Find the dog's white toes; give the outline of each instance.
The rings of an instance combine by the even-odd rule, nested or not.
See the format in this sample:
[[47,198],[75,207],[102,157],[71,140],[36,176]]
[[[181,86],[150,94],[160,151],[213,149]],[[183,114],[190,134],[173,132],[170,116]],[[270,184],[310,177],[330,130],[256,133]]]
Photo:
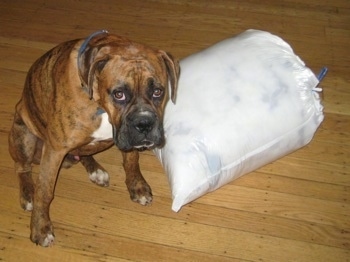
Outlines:
[[143,196],[139,198],[135,201],[144,206],[149,205],[152,203],[152,197],[149,197]]
[[31,202],[27,202],[25,205],[25,211],[32,211],[33,209],[33,203]]
[[89,174],[89,176],[90,180],[98,185],[103,186],[109,186],[109,174],[106,172],[100,169],[97,169],[97,170]]
[[43,242],[42,241],[42,246],[45,247],[49,247],[53,245],[54,241],[54,235],[50,233],[51,234],[47,234],[47,235]]

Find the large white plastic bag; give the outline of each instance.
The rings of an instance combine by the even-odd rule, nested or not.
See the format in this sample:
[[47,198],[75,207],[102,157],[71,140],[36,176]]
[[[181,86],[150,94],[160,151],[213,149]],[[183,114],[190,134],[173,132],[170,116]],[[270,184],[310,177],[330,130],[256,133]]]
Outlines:
[[249,30],[239,35],[223,41],[207,49],[183,59],[180,63],[181,71],[176,104],[168,103],[165,112],[164,124],[166,143],[164,147],[155,151],[163,166],[168,177],[172,193],[173,201],[172,210],[177,211],[186,204],[210,191],[214,190],[235,179],[306,145],[312,138],[317,128],[324,118],[318,94],[315,89],[319,82],[315,76],[293,52],[290,46],[280,38],[267,32],[253,30]]

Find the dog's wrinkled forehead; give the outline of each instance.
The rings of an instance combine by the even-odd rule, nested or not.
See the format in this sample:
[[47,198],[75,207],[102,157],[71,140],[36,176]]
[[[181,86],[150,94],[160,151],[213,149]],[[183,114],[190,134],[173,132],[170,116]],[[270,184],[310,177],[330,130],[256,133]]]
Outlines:
[[131,43],[130,45],[125,47],[126,51],[126,53],[132,56],[138,57],[142,57],[145,56],[141,54],[143,53],[141,53],[139,48],[136,46],[134,45],[136,44]]
[[163,62],[156,53],[148,52],[141,52],[138,48],[131,44],[130,47],[126,48],[127,52],[111,54],[111,58],[106,65],[105,70],[112,72],[119,72],[114,74],[113,75],[113,81],[118,82],[125,81],[129,84],[131,88],[146,84],[146,82],[152,80],[157,83],[162,85],[167,86],[167,75],[165,66]]
[[150,48],[143,47],[139,47],[133,43],[128,46],[124,47],[125,51],[117,54],[123,60],[121,61],[126,63],[126,65],[131,66],[138,69],[142,69],[145,71],[147,70],[154,73],[156,72],[166,74],[165,69],[163,61],[159,58],[159,53],[154,50]]

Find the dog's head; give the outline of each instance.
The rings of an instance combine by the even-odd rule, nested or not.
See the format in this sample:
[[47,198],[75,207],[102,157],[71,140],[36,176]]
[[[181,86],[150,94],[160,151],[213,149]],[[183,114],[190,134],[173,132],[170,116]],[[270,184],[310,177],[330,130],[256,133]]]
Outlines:
[[109,120],[113,127],[113,136],[115,143],[120,150],[142,149],[162,146],[164,142],[164,135],[162,122],[165,105],[168,99],[169,88],[171,92],[171,100],[175,103],[176,92],[179,75],[179,64],[171,55],[163,51],[154,49],[131,41],[119,36],[104,33],[92,38],[78,57],[79,73],[82,82],[91,98],[98,102],[100,106],[108,113]]

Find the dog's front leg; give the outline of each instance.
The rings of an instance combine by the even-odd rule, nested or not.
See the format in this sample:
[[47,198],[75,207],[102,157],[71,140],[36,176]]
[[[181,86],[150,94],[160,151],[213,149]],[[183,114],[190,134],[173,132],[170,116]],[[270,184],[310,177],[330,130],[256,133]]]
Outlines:
[[45,247],[53,245],[54,240],[54,233],[52,224],[50,220],[49,209],[54,196],[54,190],[57,177],[60,167],[60,165],[66,153],[67,152],[53,150],[51,147],[44,144],[42,154],[40,169],[39,175],[35,184],[34,193],[34,204],[32,213],[31,218],[31,240],[35,243]]
[[139,164],[139,153],[136,151],[132,151],[128,152],[123,152],[123,164],[126,175],[126,180],[125,182],[127,186],[128,190],[130,194],[130,198],[134,201],[139,203],[142,205],[147,205],[152,203],[152,192],[150,187],[143,177],[140,171]]

